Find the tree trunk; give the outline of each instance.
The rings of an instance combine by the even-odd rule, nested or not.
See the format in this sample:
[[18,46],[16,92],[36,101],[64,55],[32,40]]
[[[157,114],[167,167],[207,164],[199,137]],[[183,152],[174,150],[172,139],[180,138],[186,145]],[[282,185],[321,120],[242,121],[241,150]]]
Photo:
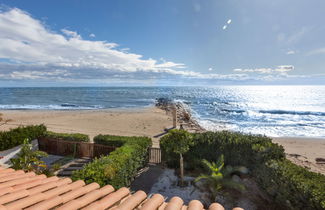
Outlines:
[[184,186],[184,170],[183,161],[183,157],[181,153],[180,156],[180,179],[181,177],[180,181],[180,185],[183,186]]

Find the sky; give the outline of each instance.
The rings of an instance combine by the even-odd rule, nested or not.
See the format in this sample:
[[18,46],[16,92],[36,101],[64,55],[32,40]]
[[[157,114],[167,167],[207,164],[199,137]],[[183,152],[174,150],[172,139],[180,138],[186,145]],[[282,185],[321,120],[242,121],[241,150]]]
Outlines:
[[325,0],[320,0],[170,0],[94,0],[90,1],[80,0],[58,0],[54,1],[34,0],[0,0],[0,86],[112,86],[147,85],[151,86],[168,85],[273,85],[325,85]]

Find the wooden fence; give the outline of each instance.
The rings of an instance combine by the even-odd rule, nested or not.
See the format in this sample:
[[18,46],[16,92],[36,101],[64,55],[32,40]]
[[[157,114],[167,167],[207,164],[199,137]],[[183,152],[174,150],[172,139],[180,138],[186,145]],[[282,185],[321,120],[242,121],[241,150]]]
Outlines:
[[99,144],[84,142],[70,141],[58,139],[40,138],[38,140],[39,150],[47,152],[49,154],[67,156],[67,155],[71,155],[75,157],[87,157],[91,158],[98,157],[102,155],[108,155],[108,154],[116,149],[116,147]]
[[162,159],[161,154],[161,150],[160,148],[156,148],[153,147],[149,148],[149,163],[154,164],[160,164]]

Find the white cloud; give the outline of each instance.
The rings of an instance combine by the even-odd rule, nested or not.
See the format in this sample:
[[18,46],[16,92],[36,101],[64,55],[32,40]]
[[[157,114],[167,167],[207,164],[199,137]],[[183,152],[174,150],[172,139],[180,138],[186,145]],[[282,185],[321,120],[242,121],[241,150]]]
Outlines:
[[287,72],[294,70],[294,66],[292,65],[281,65],[274,68],[264,68],[246,69],[240,69],[240,68],[232,70],[235,72],[246,73],[250,73],[267,74],[287,74]]
[[77,33],[78,32],[67,30],[68,29],[63,29],[61,30],[62,32],[63,33],[70,38],[81,39],[83,38]]
[[296,54],[296,51],[291,50],[286,53],[288,55]]
[[281,43],[289,46],[293,46],[298,43],[302,41],[304,38],[305,37],[311,32],[313,28],[309,27],[303,27],[298,30],[286,34],[282,32],[277,35],[277,41]]
[[91,33],[90,35],[89,33],[89,37],[94,38],[96,37],[95,34]]
[[[92,41],[84,39],[75,31],[64,29],[61,30],[62,34],[50,30],[39,21],[33,18],[24,11],[17,9],[13,9],[0,12],[0,58],[14,61],[16,63],[25,64],[25,66],[36,66],[43,67],[38,71],[46,71],[45,68],[58,69],[63,69],[70,72],[70,76],[77,76],[86,73],[100,78],[100,73],[104,75],[111,75],[108,73],[127,72],[150,72],[180,75],[191,75],[191,72],[183,71],[178,72],[177,69],[184,69],[185,65],[181,63],[175,63],[170,61],[160,62],[153,59],[144,59],[142,55],[126,52],[126,50],[119,50],[117,44],[104,41]],[[41,76],[33,71],[27,70],[25,74],[31,74]],[[14,73],[13,78],[20,74]],[[16,68],[16,72],[20,71]],[[24,74],[19,76],[23,77]]]
[[[211,81],[219,80],[226,81],[265,80],[265,76],[263,72],[278,72],[280,76],[284,77],[287,72],[293,70],[293,66],[289,66],[283,65],[271,70],[263,69],[256,70],[242,69],[237,69],[233,74],[217,74],[213,73],[205,74],[186,70],[186,66],[182,63],[177,63],[163,59],[157,60],[150,58],[146,59],[140,54],[130,53],[128,48],[120,49],[118,44],[105,41],[97,41],[84,39],[78,32],[68,29],[63,29],[58,32],[52,31],[40,21],[35,19],[25,12],[18,9],[12,9],[5,11],[0,11],[0,80],[5,81],[10,80],[22,80],[59,81],[111,81],[120,80],[129,81],[133,80],[146,81],[153,79],[161,79],[183,81],[180,79],[191,79]],[[250,72],[260,72],[262,76],[249,76]],[[279,78],[276,74],[273,78]],[[212,67],[207,70],[211,71]],[[226,29],[227,25],[223,27]]]

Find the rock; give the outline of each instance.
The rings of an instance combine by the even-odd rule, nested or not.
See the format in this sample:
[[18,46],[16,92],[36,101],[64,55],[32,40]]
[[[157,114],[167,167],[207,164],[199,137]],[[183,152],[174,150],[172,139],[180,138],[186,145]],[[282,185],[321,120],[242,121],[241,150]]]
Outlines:
[[238,182],[238,183],[242,181],[240,177],[237,175],[233,175],[232,178],[233,181]]
[[317,158],[315,159],[317,164],[325,164],[325,158]]

